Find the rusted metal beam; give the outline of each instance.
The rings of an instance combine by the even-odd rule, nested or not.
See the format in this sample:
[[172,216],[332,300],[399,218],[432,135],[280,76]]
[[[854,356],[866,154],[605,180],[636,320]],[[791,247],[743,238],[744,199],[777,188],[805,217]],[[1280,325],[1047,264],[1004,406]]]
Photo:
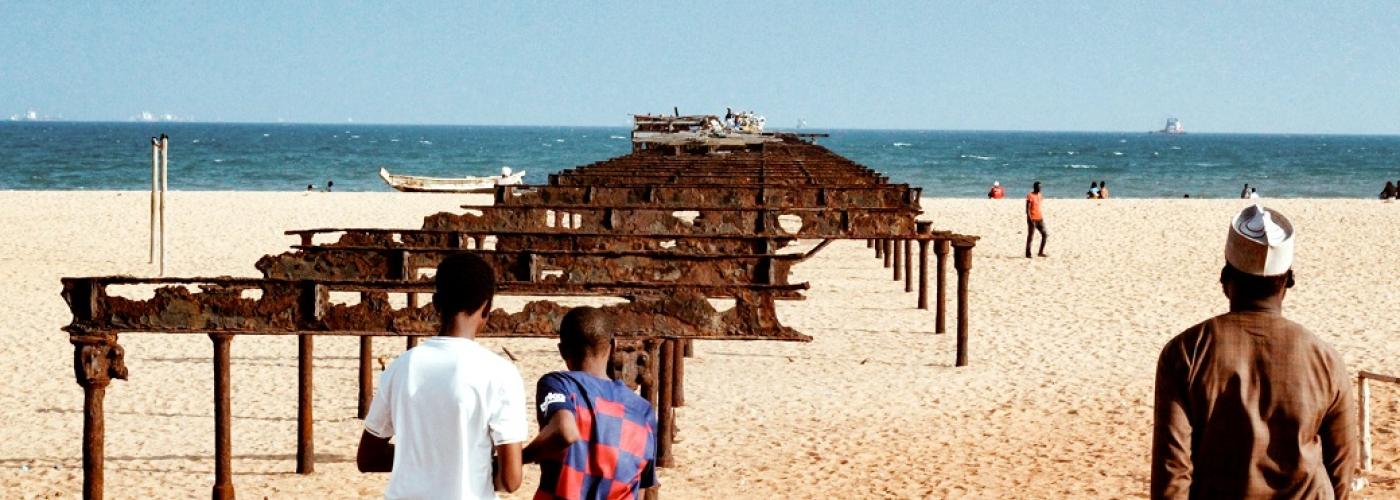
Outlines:
[[[232,278],[196,279],[109,277],[68,281],[89,283],[84,293],[70,292],[70,309],[87,302],[105,312],[87,319],[75,314],[74,321],[64,329],[75,335],[124,332],[211,333],[290,335],[310,333],[325,335],[380,336],[435,335],[438,319],[431,305],[397,309],[389,305],[388,293],[432,292],[432,282],[330,282]],[[702,286],[657,288],[655,293],[637,295],[628,303],[603,307],[613,316],[620,335],[805,341],[809,338],[781,325],[773,309],[774,291],[806,288],[798,285],[775,286],[753,285],[746,287],[719,287],[736,303],[729,311],[716,311],[705,298]],[[552,337],[567,308],[550,301],[534,301],[517,313],[494,310],[480,337]],[[134,300],[107,294],[106,287],[113,284],[164,284],[201,286],[202,292],[192,292],[183,286],[160,286],[150,300]],[[329,293],[345,291],[361,292],[362,300],[354,305],[329,303]],[[257,290],[259,297],[243,297],[245,291]]]
[[211,333],[209,336],[213,343],[214,398],[215,428],[215,475],[212,496],[215,500],[232,500],[235,496],[232,481],[231,458],[232,435],[231,430],[232,425],[230,368],[230,345],[233,335]]
[[936,240],[934,246],[934,251],[936,258],[936,284],[935,307],[936,312],[935,321],[935,333],[941,334],[946,332],[946,280],[947,270],[946,261],[949,249],[949,242],[945,240]]
[[957,305],[958,309],[957,328],[957,353],[955,366],[967,366],[968,362],[969,308],[969,299],[968,294],[970,271],[972,264],[972,247],[960,245],[954,247],[954,266],[957,272]]
[[537,204],[542,205],[586,207],[590,206],[619,208],[636,207],[690,209],[697,206],[743,207],[796,208],[891,208],[911,206],[911,197],[916,200],[921,189],[902,185],[858,185],[853,187],[805,186],[780,185],[756,187],[749,185],[702,187],[691,185],[668,185],[640,184],[633,187],[619,187],[614,185],[582,186],[498,186],[495,196],[495,206],[526,205]]
[[298,400],[296,473],[301,474],[310,474],[314,472],[315,455],[314,450],[314,380],[313,376],[314,364],[314,336],[308,334],[298,335]]

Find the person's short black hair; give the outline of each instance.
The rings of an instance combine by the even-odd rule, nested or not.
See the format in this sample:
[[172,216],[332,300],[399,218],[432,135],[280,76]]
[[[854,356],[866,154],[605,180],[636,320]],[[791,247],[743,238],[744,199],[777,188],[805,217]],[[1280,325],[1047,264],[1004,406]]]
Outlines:
[[613,340],[612,324],[608,315],[601,310],[593,307],[582,306],[573,308],[562,318],[559,329],[560,345],[562,353],[568,357],[581,357],[585,355],[606,352],[611,348]]
[[1282,275],[1274,276],[1260,276],[1246,273],[1235,268],[1227,262],[1222,269],[1220,279],[1221,283],[1232,283],[1235,296],[1245,300],[1258,300],[1271,297],[1294,285],[1293,273],[1291,269]]
[[1041,187],[1041,182],[1039,181],[1035,181],[1033,184],[1033,188],[1038,189]]
[[488,313],[496,287],[495,273],[491,266],[478,256],[470,253],[459,253],[444,258],[438,266],[435,275],[435,292],[433,296],[433,304],[443,318],[450,318],[459,312],[474,313],[486,306]]

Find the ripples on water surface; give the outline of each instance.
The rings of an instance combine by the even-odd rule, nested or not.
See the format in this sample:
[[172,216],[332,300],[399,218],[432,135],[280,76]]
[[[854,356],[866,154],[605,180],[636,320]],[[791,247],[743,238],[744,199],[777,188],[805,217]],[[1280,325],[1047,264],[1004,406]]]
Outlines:
[[[528,170],[527,182],[544,183],[547,173],[624,154],[629,151],[626,128],[255,124],[42,123],[0,123],[0,189],[149,189],[149,136],[164,132],[171,136],[171,190],[303,190],[308,183],[320,188],[333,179],[337,190],[388,191],[376,175],[381,165],[396,173],[445,177],[495,174],[503,166]],[[993,180],[1000,180],[1017,197],[1034,180],[1044,181],[1049,196],[1082,196],[1091,181],[1106,180],[1116,197],[1234,197],[1246,181],[1267,197],[1374,197],[1387,179],[1400,181],[1400,136],[1235,135],[1203,134],[1171,136],[1136,133],[1064,133],[835,130],[820,143],[856,161],[887,173],[894,181],[921,185],[929,196],[981,197]]]

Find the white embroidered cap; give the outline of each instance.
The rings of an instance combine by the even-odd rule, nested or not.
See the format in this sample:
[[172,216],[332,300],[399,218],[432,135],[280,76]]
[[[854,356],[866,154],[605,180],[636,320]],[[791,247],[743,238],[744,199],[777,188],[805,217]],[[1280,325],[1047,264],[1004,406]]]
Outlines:
[[1291,223],[1282,213],[1257,205],[1244,208],[1233,220],[1225,248],[1225,260],[1234,268],[1245,273],[1260,276],[1275,276],[1283,274],[1291,268],[1294,254],[1294,228]]

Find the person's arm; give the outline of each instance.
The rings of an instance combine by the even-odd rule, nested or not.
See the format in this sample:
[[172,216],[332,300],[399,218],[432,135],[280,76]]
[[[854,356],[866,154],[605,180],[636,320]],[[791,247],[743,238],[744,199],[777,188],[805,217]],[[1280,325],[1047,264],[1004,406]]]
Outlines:
[[581,437],[574,414],[568,410],[559,409],[553,412],[546,425],[542,428],[537,436],[523,449],[523,462],[528,463],[536,463],[543,459],[558,460],[566,449]]
[[649,410],[647,418],[649,427],[649,434],[645,451],[646,464],[640,473],[639,483],[639,487],[645,489],[659,486],[659,482],[656,477],[657,439],[657,418],[654,408]]
[[522,475],[522,444],[528,437],[526,422],[523,383],[515,366],[503,361],[504,367],[495,385],[496,396],[488,422],[488,432],[496,451],[495,468],[492,479],[498,491],[514,492],[520,487]]
[[1337,392],[1318,432],[1322,446],[1322,459],[1333,487],[1335,498],[1346,499],[1350,491],[1350,485],[1356,466],[1357,438],[1356,430],[1357,419],[1350,390],[1351,383],[1340,357],[1334,355],[1335,363],[1332,368],[1338,373],[1333,377],[1333,389]]
[[356,463],[359,471],[363,473],[382,472],[392,472],[394,452],[394,447],[388,438],[381,438],[372,434],[367,429],[362,434],[357,450]]
[[1032,205],[1032,201],[1028,198],[1026,200],[1025,208],[1025,212],[1028,219],[1030,218],[1031,214]]
[[1193,468],[1191,453],[1191,426],[1187,415],[1184,386],[1188,372],[1183,369],[1184,360],[1178,340],[1173,339],[1163,350],[1159,358],[1156,380],[1154,407],[1154,427],[1152,453],[1150,492],[1152,499],[1188,499],[1190,492]]
[[523,472],[521,442],[514,442],[495,446],[495,455],[493,465],[493,483],[495,491],[514,492],[521,487]]
[[364,430],[357,450],[356,463],[360,472],[392,472],[394,457],[394,446],[389,442],[394,433],[394,426],[391,409],[391,402],[393,397],[392,380],[396,365],[391,365],[381,375],[376,393],[372,399],[364,420]]

